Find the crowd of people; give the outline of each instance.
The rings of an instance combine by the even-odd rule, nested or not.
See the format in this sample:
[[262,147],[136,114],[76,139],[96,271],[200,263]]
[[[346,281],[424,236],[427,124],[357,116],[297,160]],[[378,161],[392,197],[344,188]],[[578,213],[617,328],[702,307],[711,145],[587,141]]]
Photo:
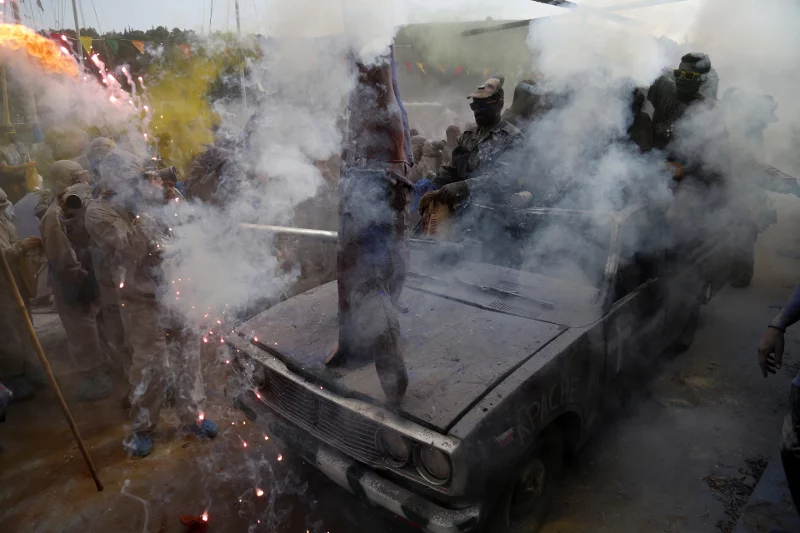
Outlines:
[[[119,149],[113,140],[99,136],[72,159],[55,161],[48,171],[49,187],[35,196],[40,199],[35,210],[40,234],[18,240],[14,209],[5,192],[0,189],[0,232],[3,252],[14,274],[14,282],[28,304],[37,293],[36,265],[43,265],[52,300],[66,332],[71,368],[82,377],[78,394],[84,402],[107,399],[114,391],[112,376],[125,375],[131,388],[120,403],[130,410],[130,434],[124,443],[133,455],[146,456],[153,450],[152,437],[169,385],[185,431],[212,438],[218,433],[215,424],[202,415],[202,381],[199,377],[199,339],[160,302],[165,282],[161,244],[171,231],[163,218],[163,206],[182,196],[174,167],[149,171],[135,154]],[[0,350],[0,378],[7,400],[18,401],[28,399],[34,394],[36,378],[32,343],[24,326],[25,312],[16,305],[8,278],[2,276],[0,298],[3,309],[0,330],[7,341]]]
[[[0,155],[0,171],[6,191],[0,189],[0,246],[14,273],[14,282],[28,304],[42,291],[36,281],[37,264],[41,266],[66,334],[73,368],[82,374],[80,393],[85,401],[103,400],[113,393],[112,375],[126,375],[130,389],[122,402],[130,411],[130,435],[125,444],[133,455],[146,456],[152,451],[154,430],[168,389],[173,393],[185,430],[213,438],[218,428],[202,414],[202,381],[199,370],[200,336],[161,301],[165,280],[162,244],[171,231],[163,216],[164,206],[175,200],[197,201],[224,209],[248,175],[242,154],[252,149],[250,135],[260,119],[256,113],[240,138],[217,132],[217,141],[195,156],[183,180],[175,167],[157,168],[103,136],[95,138],[71,158],[51,163],[46,185],[32,210],[38,219],[38,236],[18,235],[13,202],[20,201],[35,164],[11,127],[6,125]],[[543,92],[541,80],[527,79],[515,86],[512,104],[505,110],[504,77],[490,77],[469,96],[475,123],[462,131],[455,125],[448,127],[442,140],[429,140],[412,130],[409,138],[412,154],[408,179],[413,186],[414,199],[410,204],[423,232],[435,233],[430,222],[433,213],[457,215],[468,202],[490,203],[515,208],[557,205],[564,197],[563,182],[549,189],[530,180],[545,175],[526,171],[526,140],[537,120],[569,101],[569,96]],[[697,202],[681,197],[703,195],[726,179],[697,159],[691,161],[672,149],[681,133],[679,122],[692,108],[716,105],[716,98],[705,93],[714,76],[709,58],[702,54],[686,54],[677,69],[662,76],[649,89],[633,88],[630,92],[631,119],[626,138],[617,140],[642,153],[660,149],[673,180],[675,204],[696,208]],[[24,313],[15,302],[9,280],[0,275],[0,335],[6,340],[0,348],[0,401],[29,399],[35,388],[30,382],[35,368],[31,342],[24,326]],[[285,297],[337,278],[335,245],[283,242],[276,243],[284,269],[300,268],[299,282]],[[338,230],[339,181],[344,157],[314,162],[324,181],[316,196],[295,207],[294,226]],[[755,238],[766,227],[754,217],[741,217],[737,286],[748,285],[752,273]],[[692,219],[683,212],[676,220]],[[748,132],[758,137],[764,130]]]

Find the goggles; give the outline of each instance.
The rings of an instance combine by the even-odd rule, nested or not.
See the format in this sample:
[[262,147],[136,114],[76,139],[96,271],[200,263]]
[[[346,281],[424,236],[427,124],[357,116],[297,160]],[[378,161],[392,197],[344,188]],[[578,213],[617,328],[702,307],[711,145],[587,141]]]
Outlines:
[[684,71],[676,68],[673,72],[675,79],[678,80],[685,79],[689,81],[700,81],[703,76],[703,74],[695,72],[689,71]]

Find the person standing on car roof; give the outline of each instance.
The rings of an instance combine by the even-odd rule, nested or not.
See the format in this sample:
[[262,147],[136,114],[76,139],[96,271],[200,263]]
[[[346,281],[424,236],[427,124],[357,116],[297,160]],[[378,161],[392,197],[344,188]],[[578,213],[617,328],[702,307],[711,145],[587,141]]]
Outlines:
[[431,185],[437,190],[425,193],[420,200],[419,208],[422,213],[433,203],[443,203],[452,207],[470,197],[478,196],[505,203],[510,195],[519,191],[519,184],[511,175],[514,169],[511,155],[515,147],[522,143],[524,137],[519,129],[503,119],[501,115],[504,104],[503,76],[496,76],[487,80],[467,97],[472,99],[470,106],[474,113],[476,127],[467,130],[459,137],[457,145],[452,154],[452,161],[441,168]]
[[[800,373],[794,379],[791,384],[789,408],[783,423],[781,447],[781,457],[789,488],[795,505],[795,509],[800,510]],[[785,342],[784,335],[787,328],[800,321],[800,285],[793,293],[787,303],[776,317],[770,322],[758,347],[758,362],[765,379],[769,373],[775,374],[781,368]]]

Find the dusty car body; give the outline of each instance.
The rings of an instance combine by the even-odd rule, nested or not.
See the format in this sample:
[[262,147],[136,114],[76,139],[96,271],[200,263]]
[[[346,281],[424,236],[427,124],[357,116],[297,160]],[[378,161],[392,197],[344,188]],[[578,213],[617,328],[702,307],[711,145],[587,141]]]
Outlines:
[[633,369],[650,366],[667,347],[689,347],[701,304],[724,283],[730,252],[725,237],[683,254],[667,249],[669,240],[651,238],[664,232],[663,219],[652,208],[638,206],[611,213],[545,209],[518,210],[512,215],[529,229],[539,247],[517,269],[478,261],[472,255],[451,262],[438,248],[413,247],[410,272],[401,302],[409,310],[400,316],[404,353],[411,383],[399,411],[388,409],[372,363],[329,369],[322,364],[338,333],[336,283],[329,283],[280,303],[243,324],[229,341],[232,365],[243,387],[234,403],[292,452],[300,455],[343,488],[431,532],[478,531],[538,531],[560,474],[564,452],[578,450],[598,421],[606,392]]

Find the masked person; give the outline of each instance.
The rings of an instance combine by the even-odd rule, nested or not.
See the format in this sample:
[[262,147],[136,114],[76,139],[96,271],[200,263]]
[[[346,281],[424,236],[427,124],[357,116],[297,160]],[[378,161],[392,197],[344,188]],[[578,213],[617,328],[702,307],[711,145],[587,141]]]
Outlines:
[[83,210],[91,197],[86,173],[76,162],[63,160],[51,164],[50,173],[58,192],[57,199],[51,203],[40,222],[42,239],[48,264],[48,277],[57,311],[67,335],[68,349],[76,370],[87,375],[79,388],[79,394],[82,399],[89,401],[104,399],[112,393],[113,383],[104,368],[107,363],[106,355],[101,348],[97,317],[100,312],[99,289],[94,273],[88,239],[83,222]]
[[541,96],[537,93],[535,81],[531,79],[520,81],[515,88],[511,107],[503,113],[503,119],[523,131],[534,120],[536,115],[540,110]]
[[167,328],[173,329],[171,317],[160,299],[166,285],[163,278],[162,246],[165,236],[159,223],[145,211],[149,209],[159,210],[163,205],[163,191],[158,188],[156,180],[145,179],[138,159],[132,154],[116,150],[106,156],[100,166],[101,198],[89,204],[86,210],[86,229],[94,245],[107,257],[114,281],[120,288],[120,304],[127,340],[132,348],[132,362],[129,373],[132,434],[124,443],[132,455],[143,457],[152,453],[153,434],[166,393],[168,367],[177,378],[175,399],[179,417],[187,430],[204,437],[214,437],[217,433],[216,424],[202,417],[198,418],[199,410],[197,388],[199,372],[199,354],[184,349],[172,354],[166,342]]
[[648,91],[648,98],[654,106],[653,123],[653,145],[667,155],[668,169],[672,176],[673,197],[668,214],[669,226],[672,233],[672,253],[683,254],[693,249],[712,233],[713,226],[723,220],[730,220],[730,216],[723,216],[718,212],[726,203],[726,180],[730,173],[730,146],[722,109],[703,94],[703,86],[708,80],[712,64],[706,54],[690,53],[683,56],[679,68],[660,77]]
[[435,202],[446,204],[451,207],[473,196],[477,196],[492,201],[505,203],[511,195],[519,191],[519,184],[511,175],[513,171],[512,156],[513,150],[524,138],[519,129],[502,119],[501,114],[504,105],[503,76],[488,79],[468,97],[472,99],[470,106],[473,111],[477,127],[467,130],[461,135],[453,152],[451,163],[442,167],[432,183],[437,190],[425,194],[420,201],[419,210],[424,214],[428,206]]
[[[11,284],[4,272],[0,276],[0,352],[0,380],[13,394],[14,401],[24,400],[33,396],[34,390],[26,377],[33,368],[33,362],[35,358],[22,313],[14,296]],[[0,188],[0,253],[4,254],[14,277],[14,281],[26,304],[32,295],[32,280],[25,280],[31,271],[27,265],[28,255],[40,248],[41,242],[39,238],[29,237],[21,241],[17,239],[16,232],[13,222],[13,208],[4,190]]]
[[7,188],[7,195],[11,202],[15,203],[29,191],[40,186],[41,182],[36,171],[36,164],[31,158],[27,147],[21,142],[17,140],[16,131],[14,125],[1,125],[0,130],[0,176],[3,186]]
[[97,137],[90,142],[85,155],[88,168],[91,172],[93,181],[98,180],[99,178],[99,166],[101,161],[111,152],[116,149],[116,143],[111,139],[104,137]]

